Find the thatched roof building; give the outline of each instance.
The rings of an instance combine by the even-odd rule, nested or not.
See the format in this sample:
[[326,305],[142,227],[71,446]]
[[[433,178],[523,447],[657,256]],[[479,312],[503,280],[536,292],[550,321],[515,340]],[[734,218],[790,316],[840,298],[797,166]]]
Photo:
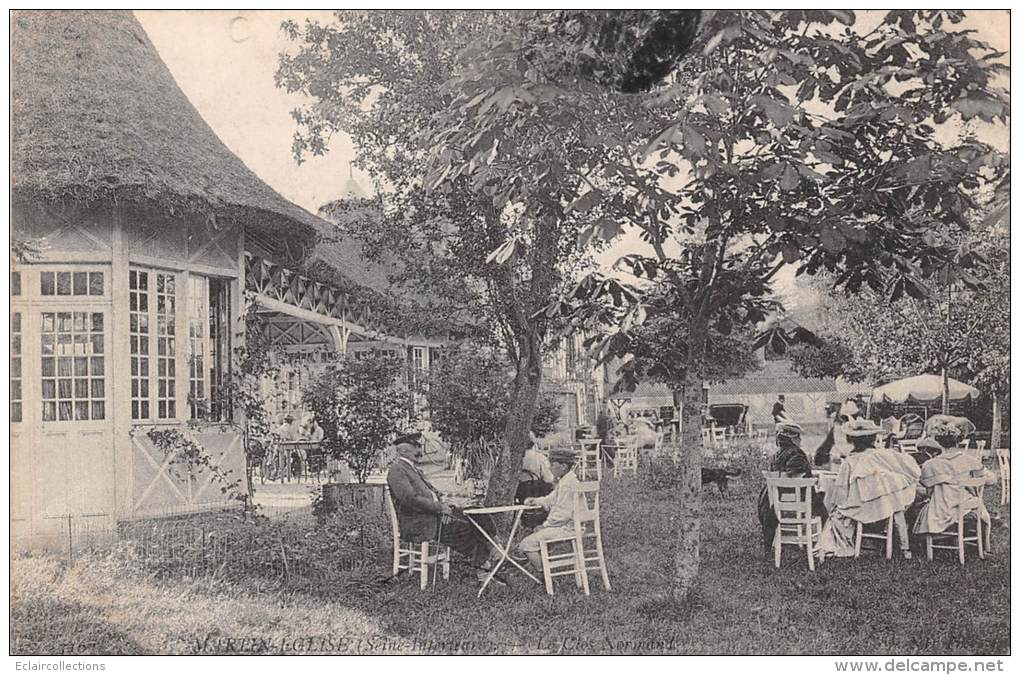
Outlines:
[[[89,207],[105,203],[129,204],[156,214],[191,214],[218,225],[244,224],[246,249],[340,290],[358,307],[373,306],[372,314],[384,325],[408,314],[408,302],[390,299],[389,268],[365,260],[357,242],[338,238],[335,225],[293,204],[267,185],[222,143],[181,90],[136,18],[127,11],[15,11],[12,20],[13,195],[15,202]],[[440,321],[424,329],[431,334],[446,332]],[[401,319],[397,332],[406,334],[408,321]],[[350,178],[345,194],[357,186]]]
[[313,242],[318,218],[280,196],[253,173],[216,136],[178,86],[133,14],[121,11],[18,11],[12,16],[13,191],[15,198],[86,204],[102,200],[146,202],[171,212],[197,212],[211,219],[243,222],[251,235],[300,247]]

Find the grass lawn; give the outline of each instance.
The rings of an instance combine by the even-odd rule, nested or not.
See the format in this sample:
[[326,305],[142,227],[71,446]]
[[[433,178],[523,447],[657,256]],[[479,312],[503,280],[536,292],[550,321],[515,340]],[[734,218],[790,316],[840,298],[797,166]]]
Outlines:
[[[945,551],[932,564],[923,559],[887,561],[877,553],[864,553],[861,559],[828,561],[810,574],[803,555],[789,548],[778,571],[762,548],[754,507],[762,479],[749,469],[724,498],[712,487],[705,494],[701,575],[698,590],[688,605],[679,607],[655,599],[668,574],[671,528],[666,514],[670,491],[653,489],[645,478],[607,479],[603,494],[603,533],[613,591],[605,592],[593,575],[591,598],[577,592],[571,580],[560,579],[554,598],[516,572],[506,574],[512,586],[491,588],[478,600],[473,573],[455,568],[450,582],[440,581],[435,592],[420,593],[415,582],[403,579],[383,584],[364,581],[387,576],[388,557],[381,555],[353,581],[340,569],[333,578],[291,576],[286,582],[255,576],[216,575],[198,578],[157,576],[124,552],[124,547],[82,559],[71,566],[52,556],[18,557],[12,563],[12,652],[17,653],[191,653],[199,652],[488,653],[869,654],[1009,654],[1009,509],[992,526],[994,554],[982,562],[975,557],[962,567]],[[989,504],[998,503],[998,490],[993,488],[985,494]],[[315,539],[316,530],[294,535]]]

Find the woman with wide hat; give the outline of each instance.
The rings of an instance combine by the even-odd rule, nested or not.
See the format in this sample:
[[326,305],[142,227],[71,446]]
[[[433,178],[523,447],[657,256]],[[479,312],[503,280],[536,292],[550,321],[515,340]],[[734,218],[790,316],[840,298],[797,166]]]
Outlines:
[[[812,478],[812,469],[809,459],[800,446],[802,429],[798,424],[786,422],[776,424],[776,441],[778,448],[769,465],[769,470],[780,472],[786,477],[803,478]],[[763,486],[758,501],[758,517],[762,530],[763,547],[767,550],[772,546],[778,522],[768,495],[767,486]],[[828,518],[821,493],[814,493],[812,513],[821,517],[823,521]]]
[[911,558],[908,533],[904,512],[914,501],[921,472],[916,462],[908,455],[878,446],[877,439],[882,429],[871,420],[865,418],[849,419],[844,428],[853,450],[840,467],[835,483],[825,500],[831,517],[823,529],[818,548],[819,556],[852,557],[855,553],[855,538],[858,523],[867,524],[885,521],[891,516],[900,541],[900,549],[904,558]]

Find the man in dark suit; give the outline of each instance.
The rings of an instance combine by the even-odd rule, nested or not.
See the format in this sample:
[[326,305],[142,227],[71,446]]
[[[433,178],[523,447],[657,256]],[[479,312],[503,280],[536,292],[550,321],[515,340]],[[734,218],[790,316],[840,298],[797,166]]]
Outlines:
[[[444,503],[441,498],[441,493],[431,484],[416,464],[423,456],[420,432],[399,436],[394,443],[398,457],[390,466],[387,475],[387,482],[395,503],[401,539],[412,542],[437,541],[472,558],[473,564],[479,567],[479,578],[485,578],[485,570],[490,569],[490,545],[476,527],[470,523],[457,507]],[[486,519],[481,525],[489,532],[494,532],[491,520]]]

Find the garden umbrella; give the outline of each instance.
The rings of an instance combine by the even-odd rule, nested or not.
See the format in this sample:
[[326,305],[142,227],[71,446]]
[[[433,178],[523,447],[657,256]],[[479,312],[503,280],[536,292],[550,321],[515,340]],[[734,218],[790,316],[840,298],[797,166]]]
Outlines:
[[[872,395],[872,400],[893,403],[923,403],[941,400],[943,383],[942,376],[933,374],[923,374],[888,383],[874,389]],[[981,395],[978,389],[954,379],[949,378],[949,400],[954,401],[977,398]]]

